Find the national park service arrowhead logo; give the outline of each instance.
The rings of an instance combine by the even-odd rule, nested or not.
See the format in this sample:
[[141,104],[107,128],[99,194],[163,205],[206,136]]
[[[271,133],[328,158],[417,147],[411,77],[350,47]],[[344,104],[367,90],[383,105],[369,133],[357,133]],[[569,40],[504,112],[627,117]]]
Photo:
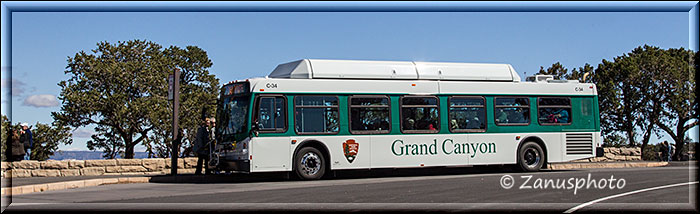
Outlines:
[[351,163],[355,160],[357,154],[359,149],[359,144],[354,141],[356,140],[352,139],[347,139],[343,144],[343,146],[344,154],[347,160]]

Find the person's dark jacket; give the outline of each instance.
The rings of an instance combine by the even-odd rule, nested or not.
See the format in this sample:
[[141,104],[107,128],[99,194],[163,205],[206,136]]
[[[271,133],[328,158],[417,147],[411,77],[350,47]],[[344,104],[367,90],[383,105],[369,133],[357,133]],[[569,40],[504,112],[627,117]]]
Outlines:
[[662,144],[661,148],[660,146],[660,151],[662,154],[663,155],[667,155],[668,153],[668,148],[667,146]]
[[33,143],[32,134],[29,128],[21,135],[20,140],[23,145],[25,150],[30,150],[32,147]]
[[24,146],[21,140],[21,137],[16,135],[13,135],[11,138],[11,143],[12,149],[11,147],[12,153],[11,151],[12,156],[23,156],[26,154],[25,151]]
[[195,144],[193,146],[193,150],[196,154],[201,155],[207,155],[209,151],[208,152],[208,147],[206,146],[209,141],[209,135],[210,135],[206,127],[204,126],[200,126],[196,134]]
[[27,148],[25,143],[25,149],[29,149],[33,148],[33,135],[31,131],[31,129],[27,129],[26,131],[28,143],[29,143],[29,147]]

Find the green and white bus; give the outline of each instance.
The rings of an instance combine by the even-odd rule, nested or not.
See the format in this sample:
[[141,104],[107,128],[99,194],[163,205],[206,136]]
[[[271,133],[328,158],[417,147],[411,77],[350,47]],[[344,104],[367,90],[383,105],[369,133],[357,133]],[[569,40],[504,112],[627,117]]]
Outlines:
[[318,179],[331,170],[515,164],[525,171],[536,171],[546,167],[546,163],[563,162],[602,155],[597,94],[595,85],[574,80],[554,80],[550,75],[536,75],[523,81],[510,65],[504,64],[413,62],[409,61],[372,61],[304,59],[279,65],[266,77],[228,82],[222,88],[217,109],[217,146],[213,163],[220,169],[250,173],[281,171],[293,172],[304,179]]

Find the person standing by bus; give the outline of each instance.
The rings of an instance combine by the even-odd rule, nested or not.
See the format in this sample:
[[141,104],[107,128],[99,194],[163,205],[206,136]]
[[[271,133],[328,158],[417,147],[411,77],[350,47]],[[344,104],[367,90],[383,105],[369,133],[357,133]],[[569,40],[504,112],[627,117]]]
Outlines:
[[661,148],[660,146],[661,154],[661,158],[660,156],[661,161],[668,161],[669,152],[668,149],[668,145],[667,141],[665,141],[661,143]]
[[13,131],[11,131],[11,135],[9,136],[8,137],[11,143],[11,149],[7,149],[12,151],[9,152],[8,160],[11,161],[21,161],[25,155],[25,151],[23,143],[21,142],[20,135],[16,129],[9,128]]
[[213,151],[215,150],[216,146],[216,135],[215,137],[216,129],[216,120],[213,116],[211,119],[210,117],[210,128],[209,132],[208,155],[207,164],[212,165],[210,162],[214,157]]
[[30,160],[31,158],[31,150],[33,147],[33,138],[31,130],[29,128],[27,123],[22,123],[21,126],[21,130],[20,141],[21,139],[23,145],[26,152],[25,153],[24,160]]
[[204,161],[205,174],[210,174],[209,168],[206,166],[209,161],[209,151],[208,146],[210,138],[210,135],[208,127],[210,126],[210,121],[207,117],[202,123],[202,124],[198,129],[196,135],[195,144],[193,145],[193,149],[198,158],[197,163],[195,174],[197,175],[201,175],[202,167]]
[[672,159],[672,157],[675,151],[675,146],[673,144],[669,143],[668,144],[668,161],[671,161]]
[[216,119],[214,118],[210,118],[210,122],[209,139],[211,142],[209,147],[210,149],[214,148],[215,144],[216,123]]

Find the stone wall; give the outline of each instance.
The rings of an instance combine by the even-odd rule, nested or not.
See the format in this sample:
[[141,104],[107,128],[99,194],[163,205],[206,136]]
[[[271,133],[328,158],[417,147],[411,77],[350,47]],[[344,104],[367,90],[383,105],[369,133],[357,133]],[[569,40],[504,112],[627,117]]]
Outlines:
[[640,147],[627,148],[623,147],[619,148],[611,147],[604,147],[604,157],[597,157],[579,160],[573,161],[574,162],[602,162],[623,161],[641,161],[641,151]]
[[[167,158],[154,158],[150,159],[119,159],[97,160],[67,160],[29,161],[25,160],[17,162],[2,162],[2,177],[47,177],[70,176],[88,176],[111,175],[150,175],[169,174],[171,167],[171,159]],[[197,158],[189,157],[191,158],[178,158],[178,173],[194,173],[197,161]]]

